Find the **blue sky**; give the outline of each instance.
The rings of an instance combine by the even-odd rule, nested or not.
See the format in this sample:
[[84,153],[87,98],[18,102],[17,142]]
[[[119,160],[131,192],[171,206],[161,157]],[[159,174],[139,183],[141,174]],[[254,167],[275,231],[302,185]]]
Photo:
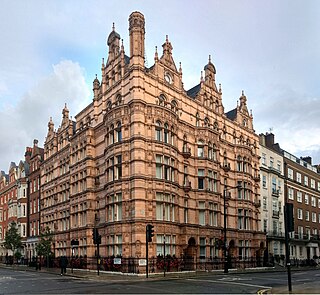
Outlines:
[[211,0],[192,1],[188,0],[142,1],[117,0],[113,1],[50,0],[44,1],[2,0],[0,6],[0,155],[0,170],[8,170],[11,161],[17,162],[23,158],[25,147],[31,145],[35,137],[42,147],[46,135],[48,119],[52,116],[56,128],[60,125],[62,108],[66,102],[73,117],[92,100],[92,82],[96,74],[100,77],[101,59],[107,56],[106,40],[114,22],[117,31],[124,40],[125,52],[129,53],[128,18],[132,11],[141,11],[146,17],[146,56],[149,67],[153,64],[155,45],[160,50],[167,34],[173,47],[173,56],[177,65],[182,63],[184,85],[187,90],[199,82],[200,74],[210,54],[217,70],[216,81],[222,84],[224,106],[226,111],[235,107],[243,89],[247,97],[249,108],[253,111],[256,133],[264,133],[272,129],[280,146],[297,156],[312,155],[315,164],[320,162],[320,105],[320,90],[318,81],[320,76],[320,21],[318,16],[320,2],[315,0],[301,1],[295,0],[285,1],[271,0],[267,1]]

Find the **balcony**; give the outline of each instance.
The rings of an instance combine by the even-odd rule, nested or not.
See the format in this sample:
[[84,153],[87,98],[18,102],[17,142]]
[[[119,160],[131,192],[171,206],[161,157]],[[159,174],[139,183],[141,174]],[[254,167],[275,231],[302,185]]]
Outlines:
[[260,182],[260,178],[261,180],[260,175],[261,174],[256,174],[253,176],[253,180],[257,182]]
[[310,237],[310,241],[319,241],[320,240],[320,236],[318,235],[311,235]]
[[275,218],[279,218],[280,212],[279,210],[272,210],[272,217]]
[[280,231],[274,230],[272,231],[268,231],[267,233],[267,237],[270,238],[285,238],[285,233]]
[[187,146],[184,146],[182,152],[183,157],[185,158],[189,158],[191,155],[191,148]]
[[185,192],[189,192],[191,189],[191,182],[190,181],[186,181],[183,186],[183,188]]
[[272,196],[276,197],[280,197],[279,196],[280,191],[276,189],[272,189]]
[[261,207],[261,200],[255,200],[254,202],[254,206],[257,208]]
[[222,167],[225,172],[226,172],[230,171],[231,167],[230,169],[230,163],[225,162],[223,165],[223,167]]
[[297,240],[302,241],[302,240],[306,242],[309,241],[317,241],[315,240],[319,239],[319,235],[312,235],[300,233],[295,233],[293,237],[294,240]]

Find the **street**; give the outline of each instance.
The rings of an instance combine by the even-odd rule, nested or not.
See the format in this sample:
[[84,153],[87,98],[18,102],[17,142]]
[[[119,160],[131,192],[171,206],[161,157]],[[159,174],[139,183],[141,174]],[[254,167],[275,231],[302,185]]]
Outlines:
[[[127,279],[123,276],[117,280],[109,280],[101,277],[97,278],[79,278],[44,272],[35,272],[14,270],[10,268],[0,268],[0,294],[100,294],[104,293],[121,294],[172,294],[176,293],[193,294],[227,294],[256,293],[260,290],[264,290],[274,288],[287,290],[287,276],[286,272],[234,273],[230,273],[226,275],[210,273],[186,278],[147,279],[140,277],[141,278]],[[320,290],[319,274],[319,270],[310,270],[306,271],[297,271],[292,273],[293,294],[299,285],[300,290],[307,290],[311,287],[316,290]]]

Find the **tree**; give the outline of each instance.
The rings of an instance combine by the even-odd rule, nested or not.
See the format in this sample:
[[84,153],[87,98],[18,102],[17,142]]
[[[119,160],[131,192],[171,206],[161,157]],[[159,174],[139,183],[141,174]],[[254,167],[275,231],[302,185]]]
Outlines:
[[13,254],[13,256],[17,258],[18,260],[21,256],[21,252],[19,251],[22,247],[22,241],[20,234],[18,233],[18,229],[16,224],[15,222],[11,222],[9,230],[6,233],[4,245],[6,249],[12,250]]
[[52,234],[49,227],[47,226],[40,234],[40,240],[38,244],[36,246],[37,255],[47,257],[47,266],[49,266],[49,257],[53,254],[51,250],[52,243],[53,239]]

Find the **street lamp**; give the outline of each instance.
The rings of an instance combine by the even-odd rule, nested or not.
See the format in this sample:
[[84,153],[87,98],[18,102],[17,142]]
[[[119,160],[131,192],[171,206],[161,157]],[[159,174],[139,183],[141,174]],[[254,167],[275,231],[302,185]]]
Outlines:
[[225,184],[224,189],[224,273],[228,273],[228,264],[227,259],[228,255],[227,246],[227,224],[226,207],[226,199],[227,189]]

